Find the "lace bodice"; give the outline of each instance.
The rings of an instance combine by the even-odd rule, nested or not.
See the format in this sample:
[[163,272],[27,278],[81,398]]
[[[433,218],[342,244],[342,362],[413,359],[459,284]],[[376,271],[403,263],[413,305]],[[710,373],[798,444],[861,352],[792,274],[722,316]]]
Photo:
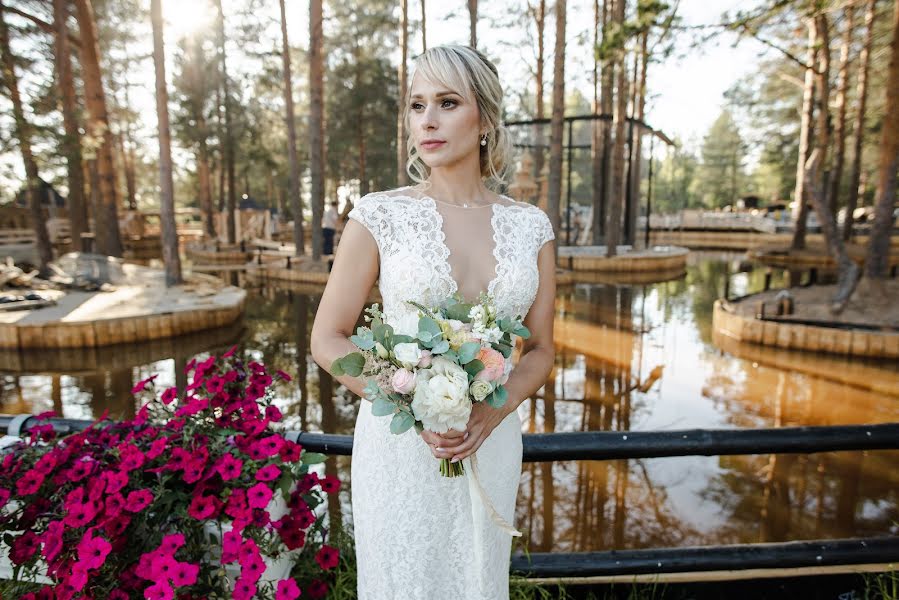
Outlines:
[[[458,292],[458,285],[453,276],[443,217],[434,199],[426,196],[420,198],[398,190],[368,194],[359,200],[348,216],[365,226],[375,239],[380,253],[379,287],[383,300],[383,310],[388,323],[415,310],[404,302],[412,299],[429,307]],[[539,281],[537,255],[543,244],[555,238],[548,216],[538,207],[503,197],[509,204],[495,203],[489,207],[472,209],[472,219],[485,219],[488,212],[492,231],[495,274],[484,291],[493,296],[500,316],[526,316],[535,298]]]

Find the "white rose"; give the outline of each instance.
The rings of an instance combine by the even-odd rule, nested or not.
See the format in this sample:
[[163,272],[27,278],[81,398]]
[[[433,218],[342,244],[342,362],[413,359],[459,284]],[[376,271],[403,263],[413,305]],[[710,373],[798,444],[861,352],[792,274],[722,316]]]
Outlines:
[[458,365],[445,359],[438,357],[433,359],[431,368],[418,370],[414,396],[411,406],[415,419],[420,420],[426,429],[443,434],[450,429],[464,430],[467,425],[471,410],[471,402],[468,395],[468,376]]
[[416,343],[408,342],[410,343],[404,343],[396,344],[393,349],[394,355],[397,360],[400,361],[405,368],[409,369],[416,366],[422,357],[421,350]]
[[469,390],[473,398],[478,402],[482,401],[493,391],[493,387],[488,381],[480,380],[475,380],[470,384]]
[[418,327],[419,317],[417,311],[405,312],[401,317],[397,319],[395,323],[391,323],[394,333],[401,335],[407,335],[412,337],[416,337],[418,332]]

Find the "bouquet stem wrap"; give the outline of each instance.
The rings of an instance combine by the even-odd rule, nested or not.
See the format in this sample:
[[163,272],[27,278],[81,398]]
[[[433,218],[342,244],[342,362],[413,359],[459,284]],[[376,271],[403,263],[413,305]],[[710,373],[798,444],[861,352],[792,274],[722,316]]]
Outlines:
[[487,513],[493,522],[503,531],[514,537],[520,537],[522,534],[508,523],[496,510],[486,493],[481,484],[479,478],[476,453],[471,455],[468,459],[462,459],[470,461],[468,467],[470,471],[468,479],[470,488],[480,499]]

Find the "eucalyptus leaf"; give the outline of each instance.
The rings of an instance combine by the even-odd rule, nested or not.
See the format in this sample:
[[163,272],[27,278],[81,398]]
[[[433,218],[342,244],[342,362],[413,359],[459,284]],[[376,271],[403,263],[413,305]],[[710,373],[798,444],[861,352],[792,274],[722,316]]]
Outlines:
[[418,325],[419,332],[425,331],[434,335],[438,335],[442,333],[442,331],[437,321],[431,318],[426,316],[422,316],[419,320]]
[[404,411],[395,414],[391,421],[390,428],[391,432],[395,434],[400,434],[406,431],[414,425],[415,419],[411,413]]
[[369,350],[373,348],[375,344],[375,341],[369,337],[367,337],[356,335],[350,336],[350,341],[358,347],[363,350]]
[[522,324],[517,327],[513,332],[516,335],[524,339],[528,339],[531,335],[529,329]]
[[489,405],[495,408],[499,408],[503,406],[506,402],[508,397],[508,393],[504,386],[500,385],[493,392],[490,396]]
[[341,367],[345,373],[355,377],[359,376],[361,374],[365,364],[365,358],[361,353],[355,352],[347,355],[339,359]]
[[441,354],[442,357],[446,359],[454,362],[458,362],[458,355],[455,350],[449,349]]
[[345,374],[345,372],[341,364],[342,359],[338,358],[333,361],[331,367],[331,372],[336,378]]
[[441,340],[434,345],[431,350],[433,354],[446,354],[449,350],[449,342],[446,340]]
[[459,349],[459,361],[462,365],[468,363],[476,357],[481,347],[479,342],[465,342]]
[[463,303],[461,302],[448,307],[447,308],[446,314],[449,319],[455,319],[466,323],[470,322],[469,314],[471,309],[474,305],[469,303]]
[[385,398],[381,394],[372,401],[372,414],[375,416],[386,416],[394,413],[397,406]]
[[492,347],[501,353],[505,358],[510,358],[512,350],[512,345],[503,343],[499,342],[501,343],[496,343],[492,344]]
[[391,340],[394,347],[398,344],[405,343],[410,343],[415,342],[415,338],[411,336],[403,334],[394,334]]
[[481,371],[486,367],[483,362],[477,359],[475,359],[470,361],[464,365],[464,370],[473,378]]

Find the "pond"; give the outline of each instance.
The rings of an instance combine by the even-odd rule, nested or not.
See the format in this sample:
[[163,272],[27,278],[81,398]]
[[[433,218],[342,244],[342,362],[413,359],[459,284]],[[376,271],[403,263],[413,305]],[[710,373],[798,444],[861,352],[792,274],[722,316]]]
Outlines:
[[[559,287],[556,308],[557,365],[547,385],[519,408],[524,432],[767,427],[899,422],[899,371],[895,362],[853,361],[838,357],[766,349],[717,338],[712,331],[712,305],[730,279],[731,296],[758,290],[764,285],[764,273],[734,254],[693,253],[684,278],[644,285],[603,283]],[[524,464],[515,521],[531,551],[576,551],[685,545],[763,542],[899,534],[899,451],[873,451],[788,455],[769,455],[539,463]],[[248,289],[248,310],[242,327],[142,345],[108,349],[33,353],[0,352],[0,414],[35,413],[53,409],[68,418],[94,418],[108,410],[112,418],[132,416],[138,404],[129,392],[134,382],[157,372],[159,386],[184,385],[183,367],[191,357],[207,352],[220,353],[237,342],[245,355],[292,374],[294,381],[276,388],[277,401],[290,428],[350,434],[361,401],[331,379],[309,355],[309,333],[320,296],[314,290],[242,282]],[[325,468],[346,482],[339,495],[331,499],[331,517],[351,524],[349,457],[330,457]],[[786,274],[774,272],[774,284],[782,283]]]

